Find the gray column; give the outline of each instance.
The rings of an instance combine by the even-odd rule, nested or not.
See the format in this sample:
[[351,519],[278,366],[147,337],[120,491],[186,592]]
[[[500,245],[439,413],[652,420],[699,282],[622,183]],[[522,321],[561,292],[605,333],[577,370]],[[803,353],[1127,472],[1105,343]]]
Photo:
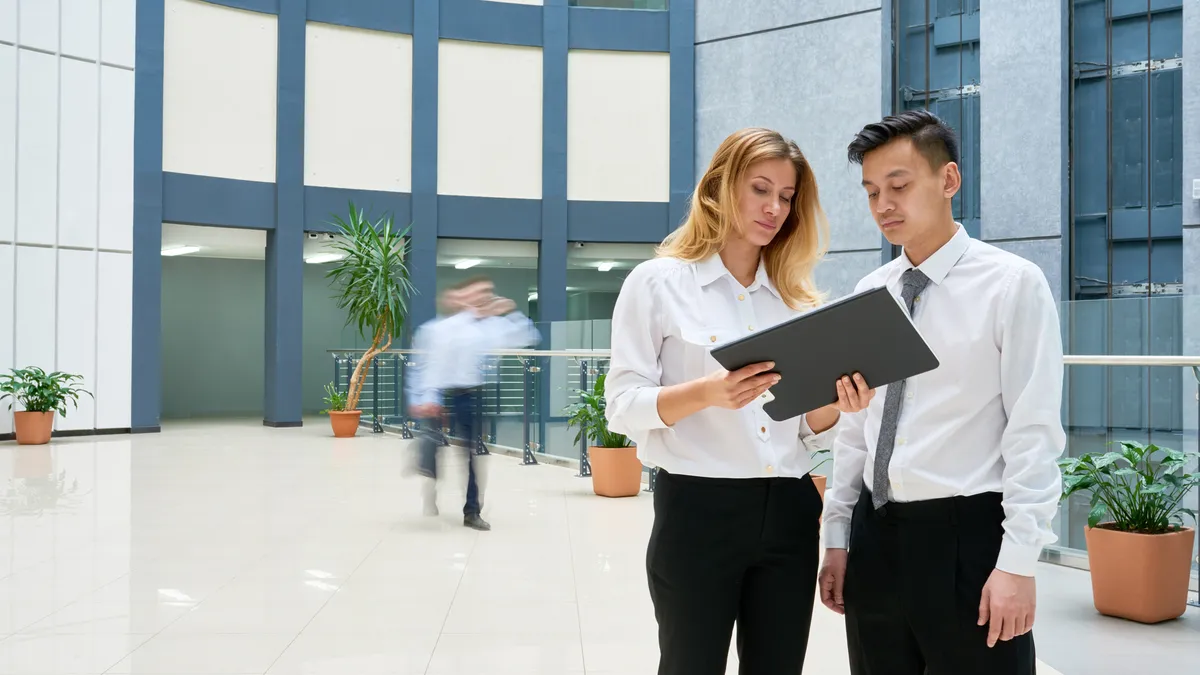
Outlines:
[[538,319],[542,322],[567,320],[567,223],[568,217],[567,178],[567,159],[568,11],[567,0],[545,0],[543,11],[543,165],[540,238],[538,264]]
[[163,73],[165,8],[163,2],[141,2],[136,9],[135,133],[134,144],[134,213],[133,218],[132,293],[131,427],[134,433],[159,431],[162,402],[162,326],[161,311],[163,192],[162,162],[163,146]]
[[416,291],[410,302],[406,333],[436,315],[436,260],[438,229],[437,169],[438,149],[438,52],[440,0],[422,0],[413,4],[412,159],[412,216],[410,253],[408,264],[411,281]]
[[[1185,0],[1183,10],[1182,127],[1183,139],[1183,273],[1184,288],[1183,350],[1186,355],[1200,355],[1200,200],[1193,198],[1193,182],[1200,179],[1200,0]],[[1186,429],[1195,430],[1198,423],[1195,378],[1186,373],[1183,378],[1183,410]],[[1194,440],[1190,449],[1197,450]]]
[[304,125],[306,33],[307,0],[280,0],[278,20],[276,179],[275,228],[267,233],[266,258],[264,424],[273,427],[296,427],[302,424],[303,262],[304,194]]
[[1063,298],[1064,233],[1069,229],[1067,154],[1068,141],[1067,108],[1069,80],[1066,4],[1038,0],[1012,0],[999,7],[992,5],[982,7],[980,32],[981,126],[981,202],[982,238],[1038,263],[1046,274],[1057,297]]
[[695,125],[695,176],[702,175],[719,143],[730,133],[747,125],[773,128],[796,141],[814,167],[823,204],[833,229],[830,254],[817,271],[817,283],[834,297],[850,292],[856,282],[879,265],[881,238],[868,209],[857,168],[848,164],[845,148],[863,125],[878,120],[882,114],[883,13],[880,0],[815,0],[808,2],[784,2],[780,0],[696,0]]

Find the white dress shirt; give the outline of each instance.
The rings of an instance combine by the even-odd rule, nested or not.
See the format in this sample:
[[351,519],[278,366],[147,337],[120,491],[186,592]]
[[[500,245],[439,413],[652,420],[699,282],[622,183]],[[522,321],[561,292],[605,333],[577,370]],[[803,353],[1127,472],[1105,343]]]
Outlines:
[[636,444],[642,463],[681,475],[735,478],[804,476],[811,470],[810,450],[828,446],[833,434],[814,435],[802,416],[776,423],[763,411],[763,397],[738,410],[710,407],[667,426],[658,415],[657,400],[661,388],[698,379],[721,368],[709,352],[714,347],[781,322],[802,313],[787,307],[760,264],[755,282],[744,288],[727,270],[718,254],[704,261],[692,264],[673,258],[659,258],[639,264],[625,280],[612,315],[612,360],[606,382],[606,413],[611,430],[629,436]]
[[[913,322],[941,363],[937,369],[907,380],[889,472],[891,501],[907,502],[991,492],[1001,493],[1005,515],[1003,541],[996,568],[1015,574],[1031,577],[1043,546],[1057,540],[1051,526],[1061,493],[1061,473],[1055,462],[1066,445],[1060,414],[1063,374],[1063,351],[1056,305],[1042,271],[1030,261],[969,237],[960,224],[957,234],[918,268],[932,280],[914,304]],[[867,409],[841,418],[833,450],[834,469],[823,518],[826,547],[847,548],[852,511],[863,488],[872,489],[874,458],[887,391],[881,386]],[[885,285],[899,299],[902,273],[914,266],[904,254],[862,279],[858,291]]]
[[478,387],[484,383],[483,364],[490,350],[523,348],[540,343],[540,335],[532,322],[521,313],[515,312],[502,316],[479,318],[470,310],[436,318],[419,327],[414,335],[415,367],[406,370],[408,396],[411,404],[440,403],[441,392],[446,389]]

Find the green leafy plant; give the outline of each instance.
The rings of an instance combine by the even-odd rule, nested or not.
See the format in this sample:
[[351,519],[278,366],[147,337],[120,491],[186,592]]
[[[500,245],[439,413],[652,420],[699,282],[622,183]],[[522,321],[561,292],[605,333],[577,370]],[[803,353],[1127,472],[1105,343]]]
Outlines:
[[1089,453],[1077,458],[1064,458],[1058,461],[1063,473],[1063,501],[1077,493],[1090,492],[1091,508],[1088,519],[1088,527],[1099,527],[1146,534],[1160,534],[1180,530],[1185,513],[1196,519],[1196,511],[1181,506],[1181,502],[1191,490],[1200,484],[1200,473],[1184,473],[1188,465],[1200,458],[1198,453],[1181,451],[1130,441],[1119,441],[1120,450],[1103,453]]
[[407,308],[407,299],[412,289],[405,261],[408,251],[407,228],[396,230],[390,216],[371,222],[363,211],[350,202],[348,221],[336,215],[331,223],[337,227],[342,237],[332,246],[344,256],[326,276],[334,287],[337,306],[347,312],[347,326],[356,326],[361,336],[371,341],[370,346],[357,363],[350,380],[345,410],[356,410],[368,368],[375,357],[389,348],[394,337],[401,333]]
[[575,389],[574,391],[579,397],[579,402],[567,407],[564,412],[568,419],[568,428],[578,428],[574,443],[579,443],[585,434],[595,447],[614,448],[628,447],[632,444],[626,436],[609,430],[605,413],[605,403],[604,392],[606,373],[597,376],[591,392]]
[[[31,366],[24,369],[12,369],[10,374],[0,375],[0,401],[11,398],[15,399],[27,412],[47,412],[56,411],[64,418],[67,414],[67,402],[77,407],[80,394],[94,395],[78,386],[83,380],[81,375],[58,372],[47,373],[37,366]],[[13,408],[13,403],[9,402],[9,410]]]
[[334,383],[330,382],[323,387],[326,393],[323,401],[328,407],[319,413],[324,415],[333,412],[342,412],[346,411],[347,397],[346,393],[338,391]]
[[816,471],[816,470],[832,460],[831,449],[827,448],[821,448],[810,453],[810,457],[812,466],[810,471]]

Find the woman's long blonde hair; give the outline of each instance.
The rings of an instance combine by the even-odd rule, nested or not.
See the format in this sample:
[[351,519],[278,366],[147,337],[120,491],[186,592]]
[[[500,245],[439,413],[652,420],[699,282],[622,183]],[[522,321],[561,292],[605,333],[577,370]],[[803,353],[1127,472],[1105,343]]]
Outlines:
[[818,305],[823,299],[813,280],[814,269],[826,252],[830,226],[820,203],[817,184],[811,167],[798,146],[775,131],[762,128],[746,128],[732,134],[719,147],[693,193],[689,213],[683,225],[669,235],[656,250],[660,257],[673,257],[695,263],[720,252],[728,240],[738,229],[738,194],[743,181],[751,165],[764,160],[787,159],[795,166],[797,183],[790,211],[781,229],[763,251],[767,274],[786,303],[794,309]]

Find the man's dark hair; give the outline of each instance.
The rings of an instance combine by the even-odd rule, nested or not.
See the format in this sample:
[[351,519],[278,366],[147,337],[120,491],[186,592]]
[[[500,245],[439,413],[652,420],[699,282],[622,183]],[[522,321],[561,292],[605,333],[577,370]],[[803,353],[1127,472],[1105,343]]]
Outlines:
[[855,164],[862,164],[864,155],[898,138],[909,138],[935,171],[949,162],[959,163],[959,145],[956,133],[941,119],[926,109],[918,109],[887,117],[880,122],[869,124],[860,131],[848,147],[848,159]]

